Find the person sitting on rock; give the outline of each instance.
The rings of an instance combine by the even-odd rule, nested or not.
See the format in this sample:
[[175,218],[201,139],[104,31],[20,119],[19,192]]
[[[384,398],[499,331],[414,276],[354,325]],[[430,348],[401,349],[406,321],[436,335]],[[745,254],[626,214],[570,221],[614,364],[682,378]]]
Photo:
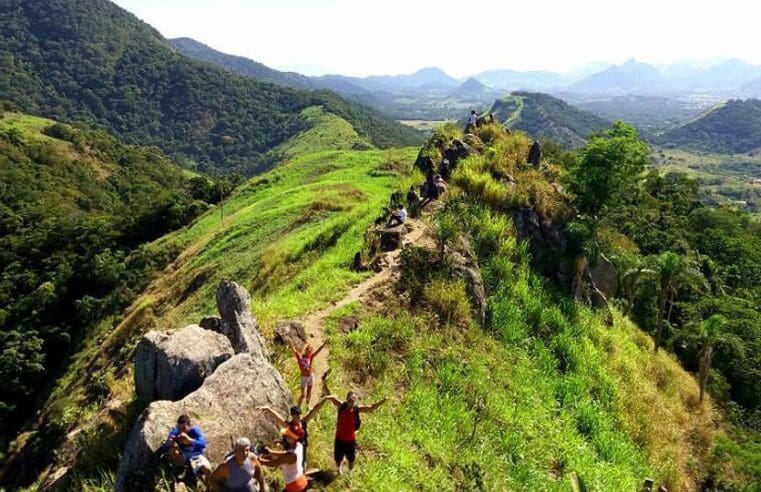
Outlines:
[[478,115],[475,110],[471,110],[471,112],[468,118],[467,124],[465,130],[466,133],[468,133],[474,130],[475,130],[477,121],[478,121]]
[[198,426],[193,426],[189,415],[183,414],[178,418],[176,427],[172,428],[165,443],[160,447],[159,452],[166,455],[171,463],[183,469],[180,479],[184,479],[184,470],[190,469],[198,477],[207,476],[211,471],[211,465],[208,459],[203,454],[207,444],[205,436]]
[[207,488],[215,492],[263,492],[267,490],[262,468],[257,457],[251,450],[251,442],[244,436],[235,441],[233,452],[217,467],[207,480]]
[[309,488],[309,483],[303,465],[303,455],[304,449],[302,444],[295,439],[288,429],[283,429],[282,433],[283,437],[281,442],[283,451],[277,451],[264,448],[264,452],[260,457],[260,461],[262,465],[270,467],[280,467],[283,474],[284,483],[286,483],[285,492],[303,492]]
[[407,218],[407,211],[404,206],[400,204],[396,206],[396,211],[392,212],[386,224],[386,227],[393,227],[404,224]]
[[257,409],[267,412],[274,418],[279,426],[283,428],[287,428],[295,439],[303,445],[303,468],[307,469],[308,432],[308,423],[315,417],[326,400],[323,397],[305,417],[301,417],[302,409],[298,406],[291,406],[289,413],[291,418],[287,421],[279,414],[269,406],[259,406]]
[[447,189],[447,184],[439,173],[434,176],[434,184],[439,194],[443,194],[446,193]]
[[331,401],[338,410],[337,417],[337,421],[334,445],[334,458],[339,476],[343,471],[343,462],[345,458],[348,462],[350,472],[353,468],[356,456],[356,433],[359,429],[361,424],[360,413],[368,413],[372,412],[385,403],[389,398],[385,398],[371,405],[357,405],[358,396],[352,391],[349,391],[345,401],[341,401],[334,395],[325,396],[325,400]]
[[313,360],[325,346],[327,342],[324,343],[313,352],[311,347],[308,343],[304,348],[303,352],[299,352],[289,341],[289,346],[297,360],[301,375],[301,379],[300,386],[301,392],[298,404],[300,407],[305,400],[307,411],[311,400],[311,396],[314,380],[313,371]]

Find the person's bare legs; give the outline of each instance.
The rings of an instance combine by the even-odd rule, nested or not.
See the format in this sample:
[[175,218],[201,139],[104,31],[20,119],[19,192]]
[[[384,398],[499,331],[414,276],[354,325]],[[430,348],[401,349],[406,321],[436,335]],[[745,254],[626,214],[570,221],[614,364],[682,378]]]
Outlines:
[[313,384],[312,385],[311,383],[307,385],[306,394],[306,406],[307,410],[310,407]]

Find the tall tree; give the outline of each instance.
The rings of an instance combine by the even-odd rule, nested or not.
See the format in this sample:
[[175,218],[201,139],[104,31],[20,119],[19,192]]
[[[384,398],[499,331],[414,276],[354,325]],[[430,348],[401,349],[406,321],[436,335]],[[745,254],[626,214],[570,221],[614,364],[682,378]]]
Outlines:
[[657,331],[655,343],[655,352],[657,352],[662,344],[665,320],[670,322],[675,299],[683,288],[703,288],[706,284],[705,279],[698,268],[695,261],[691,256],[678,254],[669,250],[656,256],[649,258],[650,267],[658,280],[658,308]]
[[742,351],[742,345],[738,338],[732,334],[724,331],[727,321],[725,317],[719,314],[715,314],[698,323],[692,325],[692,332],[690,336],[696,344],[698,348],[698,367],[699,387],[700,391],[699,396],[699,402],[703,402],[709,376],[712,365],[715,349],[718,345],[723,344],[732,346],[737,351]]

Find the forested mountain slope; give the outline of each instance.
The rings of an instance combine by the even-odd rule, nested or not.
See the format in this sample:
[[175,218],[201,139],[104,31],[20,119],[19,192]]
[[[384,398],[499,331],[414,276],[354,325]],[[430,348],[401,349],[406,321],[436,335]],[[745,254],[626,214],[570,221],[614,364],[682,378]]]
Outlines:
[[705,151],[721,153],[743,153],[753,151],[761,148],[761,100],[754,99],[746,100],[731,100],[713,108],[667,132],[662,139],[664,143]]
[[386,118],[374,110],[348,102],[329,92],[310,92],[258,82],[182,56],[152,28],[107,0],[11,0],[0,4],[0,94],[25,111],[67,121],[80,121],[102,127],[128,142],[157,146],[186,166],[208,172],[235,172],[251,176],[272,164],[262,158],[266,152],[289,138],[293,120],[301,110],[317,104],[349,121],[358,132],[380,147],[419,143],[418,133]]

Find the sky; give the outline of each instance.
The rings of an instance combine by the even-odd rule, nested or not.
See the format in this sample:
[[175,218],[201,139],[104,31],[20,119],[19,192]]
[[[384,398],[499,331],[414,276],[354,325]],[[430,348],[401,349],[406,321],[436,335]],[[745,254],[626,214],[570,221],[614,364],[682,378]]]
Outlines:
[[631,58],[659,65],[689,60],[699,63],[735,57],[761,65],[761,52],[757,26],[761,13],[761,3],[744,0],[641,0],[624,2],[613,0],[482,0],[469,2],[460,0],[118,0],[115,2],[155,27],[167,38],[190,37],[226,53],[244,56],[278,69],[296,71],[310,75],[332,74],[355,75],[410,73],[422,67],[437,66],[454,76],[462,77],[490,69],[543,70],[566,72],[589,63],[602,62],[621,63]]

